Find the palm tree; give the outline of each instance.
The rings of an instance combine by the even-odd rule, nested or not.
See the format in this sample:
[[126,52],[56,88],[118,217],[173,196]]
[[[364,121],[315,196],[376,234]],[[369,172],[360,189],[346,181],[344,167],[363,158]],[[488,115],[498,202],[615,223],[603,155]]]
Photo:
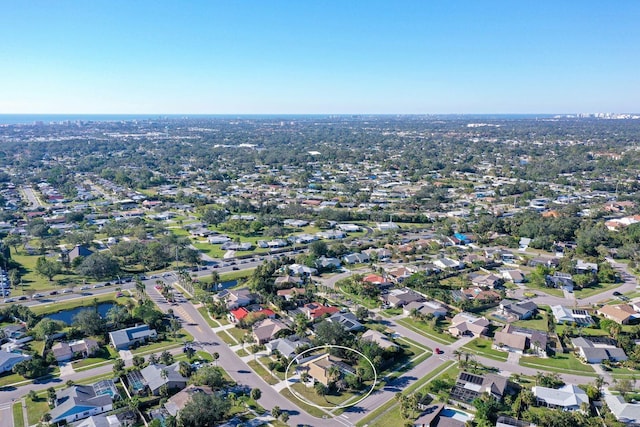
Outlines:
[[142,299],[144,298],[146,291],[145,285],[144,284],[140,279],[136,278],[135,281],[135,288],[137,292],[139,298]]
[[212,355],[213,360],[216,364],[217,367],[217,362],[220,356],[218,352],[214,352]]
[[220,276],[218,272],[214,270],[211,274],[212,282],[212,287],[215,291],[217,288],[217,284],[218,284],[220,280]]

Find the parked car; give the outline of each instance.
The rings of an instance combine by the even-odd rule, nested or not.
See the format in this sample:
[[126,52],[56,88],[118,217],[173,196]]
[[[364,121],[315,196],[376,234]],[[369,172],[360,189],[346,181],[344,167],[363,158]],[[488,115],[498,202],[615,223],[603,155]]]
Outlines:
[[62,290],[63,295],[64,294],[68,293],[72,293],[73,291],[73,289],[66,289]]
[[38,293],[34,294],[33,294],[32,298],[35,299],[44,297],[44,294]]

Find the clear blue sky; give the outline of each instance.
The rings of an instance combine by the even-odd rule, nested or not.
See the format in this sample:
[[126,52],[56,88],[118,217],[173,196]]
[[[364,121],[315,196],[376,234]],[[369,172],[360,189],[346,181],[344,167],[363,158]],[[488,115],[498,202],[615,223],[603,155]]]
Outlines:
[[335,0],[231,0],[225,1],[165,0],[1,0],[0,7],[0,113],[248,113],[521,113],[640,112],[640,1],[448,0]]

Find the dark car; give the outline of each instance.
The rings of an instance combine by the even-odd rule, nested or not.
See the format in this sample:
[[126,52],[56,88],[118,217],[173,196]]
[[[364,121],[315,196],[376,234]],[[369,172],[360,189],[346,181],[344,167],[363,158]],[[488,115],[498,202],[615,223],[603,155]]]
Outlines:
[[622,294],[620,292],[616,291],[614,293],[613,291],[613,296],[621,296]]

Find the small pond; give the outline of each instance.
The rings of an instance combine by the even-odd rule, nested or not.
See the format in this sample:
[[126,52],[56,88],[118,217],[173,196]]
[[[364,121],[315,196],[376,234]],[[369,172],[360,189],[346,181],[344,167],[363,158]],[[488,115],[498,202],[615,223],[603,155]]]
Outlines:
[[[94,309],[94,306],[85,306],[49,314],[44,316],[54,320],[59,320],[64,322],[69,325],[73,322],[73,318],[81,311],[85,309]],[[97,307],[99,314],[104,318],[109,309],[113,307],[117,303],[111,302],[105,302],[103,303],[99,303]]]

